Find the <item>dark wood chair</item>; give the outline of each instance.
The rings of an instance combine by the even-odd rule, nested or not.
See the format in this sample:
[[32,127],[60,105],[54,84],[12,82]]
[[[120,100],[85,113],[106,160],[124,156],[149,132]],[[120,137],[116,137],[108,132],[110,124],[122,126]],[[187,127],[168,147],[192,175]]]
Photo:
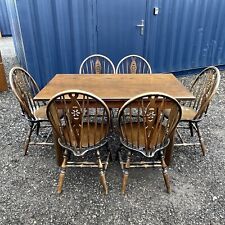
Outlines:
[[[183,102],[182,107],[182,117],[179,125],[177,131],[178,136],[182,143],[176,143],[175,146],[185,146],[200,145],[204,156],[206,152],[206,147],[203,140],[199,125],[203,118],[206,117],[209,105],[218,88],[220,81],[220,72],[215,66],[210,66],[202,71],[197,77],[194,81],[190,89],[195,97],[195,101]],[[190,129],[191,136],[193,136],[193,131],[195,130],[197,134],[199,142],[193,142],[189,143],[185,142],[180,132],[179,133],[180,128]]]
[[[28,149],[29,145],[33,144],[40,145],[53,145],[53,143],[47,141],[51,133],[51,128],[48,123],[46,112],[46,102],[34,101],[33,98],[40,90],[37,84],[30,74],[24,69],[20,67],[15,67],[10,70],[9,76],[9,80],[12,90],[19,102],[22,110],[22,115],[26,118],[29,123],[29,131],[25,142],[24,153],[26,156]],[[35,129],[38,136],[39,133],[40,127],[44,128],[48,127],[48,133],[45,138],[44,142],[37,142],[31,141],[31,136]]]
[[147,60],[142,57],[138,55],[129,55],[120,60],[116,68],[116,74],[151,74],[152,72],[150,64],[147,61]]
[[[136,168],[140,167],[144,168],[155,167],[161,167],[163,172],[164,181],[168,192],[171,191],[168,174],[167,173],[167,166],[164,159],[164,151],[172,140],[174,131],[181,117],[181,107],[175,99],[163,93],[145,93],[131,99],[123,105],[119,112],[118,119],[119,123],[121,148],[118,153],[123,174],[122,185],[122,193],[125,193],[125,191],[128,179],[128,172],[130,168]],[[168,114],[165,116],[166,110]]]
[[89,56],[82,62],[79,70],[79,74],[115,74],[115,69],[114,65],[111,60],[107,57],[103,55],[98,54],[94,54],[90,56]]
[[[48,102],[47,111],[48,118],[51,123],[55,133],[58,138],[58,143],[61,147],[63,151],[63,160],[59,177],[58,188],[58,193],[61,193],[66,170],[69,167],[75,167],[84,168],[82,167],[98,168],[100,175],[100,181],[104,189],[105,193],[108,193],[108,188],[106,183],[105,174],[108,164],[110,156],[111,156],[108,144],[108,135],[110,120],[110,113],[106,104],[98,97],[90,93],[78,90],[72,90],[59,93]],[[92,161],[92,157],[87,158],[89,153],[93,153],[96,160]],[[104,156],[105,160],[103,161]]]

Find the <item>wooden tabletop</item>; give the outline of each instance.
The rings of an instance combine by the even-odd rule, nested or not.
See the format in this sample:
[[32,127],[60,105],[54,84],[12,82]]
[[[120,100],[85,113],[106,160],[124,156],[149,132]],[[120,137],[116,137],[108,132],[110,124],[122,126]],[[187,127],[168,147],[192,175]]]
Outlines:
[[174,97],[179,100],[190,100],[195,98],[182,84],[174,75],[170,74],[152,74],[148,75],[144,74],[125,74],[99,75],[94,74],[92,75],[66,74],[58,74],[33,98],[36,100],[47,100],[51,99],[54,95],[61,91],[77,89],[82,90],[93,93],[105,101],[109,103],[114,102],[124,102],[134,96],[140,94],[147,92],[162,92],[170,95]]

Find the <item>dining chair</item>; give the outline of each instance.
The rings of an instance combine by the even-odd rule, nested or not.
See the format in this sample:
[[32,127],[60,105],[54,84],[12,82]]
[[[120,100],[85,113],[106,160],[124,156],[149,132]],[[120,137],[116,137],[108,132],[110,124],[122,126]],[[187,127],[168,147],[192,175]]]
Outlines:
[[[29,124],[29,129],[24,148],[24,155],[26,155],[28,150],[29,145],[53,145],[53,143],[48,142],[51,132],[51,128],[48,123],[48,119],[46,113],[46,103],[41,101],[34,101],[33,98],[40,90],[37,84],[30,74],[24,69],[20,67],[13,67],[10,71],[9,76],[9,80],[12,90],[20,104],[23,116],[25,117]],[[36,133],[38,137],[42,136],[39,134],[40,128],[47,129],[49,134],[43,134],[44,140],[43,142],[31,141],[32,134],[36,129]]]
[[99,54],[94,54],[90,56],[89,56],[85,59],[83,61],[80,66],[79,73],[80,74],[115,74],[115,69],[114,65],[110,59],[103,55]]
[[136,55],[128,55],[120,60],[116,68],[116,74],[151,74],[152,72],[150,64],[147,61],[147,60],[140,56]]
[[[120,133],[120,149],[118,152],[118,156],[123,174],[122,181],[122,193],[125,193],[128,177],[128,173],[131,168],[141,168],[158,167],[162,168],[164,180],[168,193],[172,192],[171,191],[167,170],[167,166],[164,159],[164,154],[165,150],[169,145],[173,138],[174,131],[181,117],[181,105],[172,97],[162,93],[155,93],[146,93],[136,96],[125,103],[121,108],[119,112],[118,118]],[[165,117],[165,111],[170,113]]]
[[[100,177],[100,182],[106,194],[108,193],[108,187],[106,181],[105,174],[111,154],[108,144],[108,136],[110,121],[110,113],[106,104],[99,97],[87,92],[79,90],[70,90],[68,91],[60,92],[50,100],[47,106],[47,114],[48,118],[51,123],[56,136],[58,139],[58,144],[61,146],[63,154],[63,159],[59,176],[57,193],[61,193],[65,175],[66,169],[71,167],[86,168],[98,168]],[[94,159],[89,157],[92,152]]]
[[[218,88],[220,81],[220,71],[215,66],[210,66],[202,71],[196,78],[191,86],[190,90],[193,94],[196,100],[183,102],[182,109],[182,116],[177,131],[178,137],[182,143],[176,143],[175,146],[186,146],[201,145],[202,153],[205,157],[206,149],[200,129],[199,124],[207,115],[208,110],[210,103]],[[185,142],[184,139],[179,131],[182,128],[189,129],[192,138],[194,134],[193,131],[195,130],[197,134],[198,138],[198,142]]]

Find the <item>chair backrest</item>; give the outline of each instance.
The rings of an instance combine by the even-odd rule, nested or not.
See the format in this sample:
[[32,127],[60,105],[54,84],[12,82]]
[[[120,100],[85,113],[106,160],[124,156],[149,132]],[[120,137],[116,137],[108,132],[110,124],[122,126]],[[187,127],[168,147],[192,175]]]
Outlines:
[[60,92],[50,100],[47,106],[47,114],[48,118],[54,129],[56,133],[59,138],[59,144],[65,148],[73,152],[74,155],[79,156],[84,154],[88,151],[95,148],[93,146],[101,146],[106,139],[109,130],[110,118],[110,112],[107,106],[103,100],[92,94],[84,91],[78,90],[67,90],[69,91]]
[[207,112],[209,104],[216,92],[218,88],[220,81],[220,72],[216,67],[212,66],[210,66],[202,71],[197,77],[193,83],[190,89],[194,96],[195,96],[195,100],[189,103],[189,107],[191,107],[197,111],[197,113],[194,119],[200,119],[204,113],[205,114]]
[[133,98],[126,102],[122,107],[119,112],[118,118],[119,120],[119,125],[121,136],[121,143],[129,149],[137,151],[141,153],[146,157],[150,157],[154,156],[156,152],[163,149],[169,144],[171,132],[173,132],[177,125],[181,117],[182,110],[180,104],[172,97],[162,93],[144,93]]
[[152,72],[150,64],[142,57],[137,55],[129,55],[120,60],[116,68],[116,74],[151,74]]
[[95,54],[88,57],[82,62],[79,70],[79,74],[115,74],[115,69],[114,65],[110,59],[103,55],[97,54]]
[[11,85],[12,90],[17,98],[20,104],[23,114],[30,120],[35,120],[34,113],[34,111],[38,109],[40,106],[40,102],[34,101],[33,102],[33,98],[40,90],[37,84],[30,74],[24,69],[20,67],[15,67],[10,70],[9,77],[10,87]]

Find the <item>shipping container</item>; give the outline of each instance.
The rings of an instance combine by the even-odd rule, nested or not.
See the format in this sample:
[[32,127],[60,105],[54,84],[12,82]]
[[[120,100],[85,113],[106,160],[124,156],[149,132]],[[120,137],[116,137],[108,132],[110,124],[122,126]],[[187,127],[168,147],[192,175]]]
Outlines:
[[[153,72],[178,72],[187,71],[187,73],[192,70],[206,67],[210,65],[225,65],[225,27],[223,24],[225,20],[225,0],[120,0],[7,0],[8,8],[17,13],[11,13],[12,25],[14,23],[13,32],[18,34],[14,37],[16,44],[16,48],[21,47],[18,51],[20,60],[41,86],[43,86],[57,73],[78,73],[80,64],[84,58],[91,54],[98,53],[103,54],[110,58],[113,62],[116,65],[121,58],[129,54],[138,54],[146,58],[151,65]],[[14,32],[18,30],[21,32]]]

